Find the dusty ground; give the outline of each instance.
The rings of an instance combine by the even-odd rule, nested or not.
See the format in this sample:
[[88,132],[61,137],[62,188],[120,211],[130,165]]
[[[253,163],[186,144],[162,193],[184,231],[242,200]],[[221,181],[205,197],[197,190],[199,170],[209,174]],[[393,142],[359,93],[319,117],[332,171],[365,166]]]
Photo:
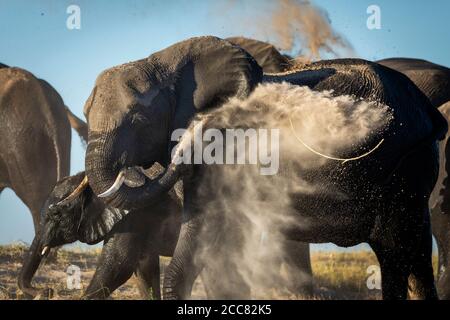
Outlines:
[[[372,252],[363,251],[350,253],[334,252],[316,252],[311,254],[315,286],[315,296],[311,299],[381,299],[381,291],[376,289],[368,290],[367,281],[370,276],[367,270],[369,266],[379,266],[375,256]],[[81,284],[86,287],[94,272],[97,257],[101,249],[83,250],[79,249],[59,250],[56,263],[44,262],[34,280],[34,284],[39,288],[49,287],[54,290],[53,299],[76,299],[81,296],[82,290],[68,290],[66,282],[67,276],[66,271],[69,265],[78,265],[81,270]],[[24,299],[23,295],[17,287],[17,278],[21,265],[22,257],[26,248],[21,245],[11,245],[9,246],[0,246],[0,299]],[[141,299],[137,287],[136,278],[132,277],[128,282],[113,293],[112,299]],[[268,299],[301,299],[306,297],[295,296],[284,290],[278,289],[270,289],[261,296]],[[193,292],[193,298],[198,299],[206,298],[202,283],[199,279],[195,284]],[[170,258],[161,258],[163,265],[167,264]]]

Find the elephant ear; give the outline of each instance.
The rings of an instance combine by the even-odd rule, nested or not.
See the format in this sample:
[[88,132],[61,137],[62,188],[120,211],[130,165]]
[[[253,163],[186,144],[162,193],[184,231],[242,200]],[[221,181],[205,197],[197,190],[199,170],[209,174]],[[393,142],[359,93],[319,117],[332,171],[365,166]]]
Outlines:
[[281,54],[274,46],[269,43],[253,39],[246,38],[242,37],[231,37],[226,39],[232,43],[241,47],[251,54],[262,68],[265,73],[278,73],[283,72],[287,70],[292,67],[292,63],[289,61],[293,58]]
[[175,127],[185,127],[193,113],[218,106],[233,96],[242,97],[248,96],[255,86],[262,81],[262,69],[251,55],[240,47],[220,38],[207,36],[190,39],[176,44],[150,56],[147,61],[150,66],[157,69],[154,74],[161,69],[168,70],[163,78],[163,85],[173,87],[176,97],[176,108]]
[[79,240],[88,244],[94,244],[104,240],[105,236],[111,231],[115,224],[121,221],[129,212],[128,210],[119,209],[105,206],[102,201],[97,198],[90,187],[87,187],[81,196],[82,198],[82,210],[80,222],[78,229]]
[[[113,229],[113,227],[129,214],[130,210],[119,209],[111,207],[107,207],[93,192],[90,186],[86,186],[80,195],[81,199],[81,216],[78,228],[78,233],[80,241],[90,244],[94,244],[104,240],[105,236]],[[159,163],[155,163],[154,165],[145,171],[145,173],[150,179],[154,179],[165,170]],[[129,175],[125,174],[125,180],[129,183],[139,183],[133,175]],[[178,191],[175,187],[173,191],[177,193],[173,198],[182,199],[182,195],[178,195]]]

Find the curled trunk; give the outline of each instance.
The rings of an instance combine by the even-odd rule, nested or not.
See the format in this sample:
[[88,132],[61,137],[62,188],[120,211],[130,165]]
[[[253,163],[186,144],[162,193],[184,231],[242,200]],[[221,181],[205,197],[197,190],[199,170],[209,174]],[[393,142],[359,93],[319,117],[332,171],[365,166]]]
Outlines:
[[[162,195],[170,190],[181,176],[187,167],[184,165],[178,165],[170,164],[165,171],[156,178],[152,180],[145,176],[145,183],[140,186],[131,187],[124,184],[114,193],[104,198],[106,203],[112,207],[129,210],[137,209],[157,203]],[[111,139],[106,134],[106,138],[96,139],[90,139],[87,149],[86,158],[86,174],[91,187],[96,195],[100,195],[114,185],[118,176],[122,170],[127,168],[127,165],[120,160],[120,155],[106,142]]]

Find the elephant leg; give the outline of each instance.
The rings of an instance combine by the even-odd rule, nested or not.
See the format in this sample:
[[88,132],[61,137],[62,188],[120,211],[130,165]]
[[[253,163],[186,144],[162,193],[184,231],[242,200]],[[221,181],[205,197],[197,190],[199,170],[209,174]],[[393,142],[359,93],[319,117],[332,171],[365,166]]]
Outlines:
[[183,223],[181,227],[180,233],[173,257],[165,272],[163,287],[163,298],[167,300],[173,300],[188,299],[190,296],[194,281],[202,269],[202,265],[200,259],[196,259],[197,250],[199,245],[198,240],[198,235],[202,224],[199,217],[195,217]]
[[209,268],[205,267],[200,274],[201,279],[206,295],[207,299],[210,300],[218,299],[218,298],[215,293],[216,292],[215,288],[212,283],[213,283],[213,277],[211,273],[208,269]]
[[161,300],[160,277],[160,272],[159,255],[154,252],[150,252],[140,259],[138,263],[137,271],[137,275],[139,282],[139,288],[141,295],[144,299],[148,299]]
[[415,297],[426,299],[437,299],[437,294],[434,282],[432,263],[432,241],[430,217],[428,205],[429,196],[436,181],[438,169],[438,163],[435,156],[437,152],[436,145],[421,148],[404,161],[391,182],[392,190],[384,202],[384,218],[378,222],[372,234],[372,238],[375,238],[375,243],[370,243],[378,257],[381,266],[383,298],[388,299],[403,299],[407,297],[408,287],[408,278],[411,277],[412,290]]
[[445,267],[445,268],[440,274],[438,280],[438,286],[439,298],[443,300],[450,300],[450,280],[449,267]]
[[425,299],[433,299],[437,298],[437,294],[434,282],[432,263],[432,240],[427,203],[423,199],[410,199],[405,201],[406,204],[397,203],[398,209],[393,211],[393,215],[388,222],[380,227],[377,233],[377,241],[370,243],[377,256],[381,267],[382,279],[382,290],[384,299],[406,299],[408,291],[408,279],[410,276],[410,287],[414,297]]
[[411,161],[407,161],[405,165],[403,177],[405,184],[405,189],[406,193],[400,197],[405,205],[405,212],[398,212],[399,214],[406,213],[406,218],[398,218],[400,223],[398,225],[400,236],[400,242],[396,245],[403,247],[410,269],[410,287],[413,297],[421,299],[437,299],[437,291],[435,286],[432,262],[432,236],[430,212],[428,204],[430,195],[438,177],[439,165],[434,156],[438,154],[437,145],[422,148]]
[[285,240],[283,244],[284,248],[284,260],[283,262],[287,273],[288,283],[290,283],[289,290],[294,294],[302,296],[311,296],[313,293],[313,285],[312,270],[311,266],[309,245],[310,244],[296,241]]
[[140,242],[140,238],[134,234],[118,232],[107,239],[103,247],[95,273],[84,295],[84,299],[106,299],[115,290],[130,278],[137,267],[141,251]]
[[431,217],[433,233],[435,237],[438,249],[439,257],[438,265],[437,286],[438,294],[440,299],[450,300],[450,261],[449,257],[450,243],[450,214],[442,213],[438,206],[434,207]]
[[383,299],[388,300],[400,299],[404,301],[407,297],[408,287],[408,281],[409,271],[403,255],[401,251],[392,250],[371,243],[371,246],[377,257],[381,268],[382,286],[382,293]]
[[40,224],[39,213],[33,212],[32,213],[33,222],[35,233],[38,233],[39,232]]
[[205,266],[202,271],[201,276],[202,282],[203,282],[208,299],[225,300],[246,300],[251,298],[251,289],[238,271],[237,267],[233,261],[225,260],[226,261],[218,260],[222,262],[219,268],[215,268],[213,264]]
[[423,216],[424,214],[423,222],[415,234],[417,237],[415,244],[411,245],[412,249],[408,257],[410,260],[411,267],[410,284],[415,297],[421,299],[437,299],[437,291],[435,286],[432,262],[432,238],[430,220],[428,212],[428,207],[423,208]]

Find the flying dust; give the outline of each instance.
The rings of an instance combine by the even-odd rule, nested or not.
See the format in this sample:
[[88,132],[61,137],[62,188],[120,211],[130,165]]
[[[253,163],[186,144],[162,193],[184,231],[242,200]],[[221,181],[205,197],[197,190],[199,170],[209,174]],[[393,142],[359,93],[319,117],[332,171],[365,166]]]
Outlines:
[[[245,30],[242,35],[251,37],[274,44],[278,48],[301,62],[307,62],[319,60],[324,57],[355,56],[351,45],[343,36],[333,29],[326,11],[316,6],[308,0],[291,0],[261,1],[253,1],[251,7],[246,7],[244,3],[237,0],[230,0],[220,7],[221,15],[226,17],[226,24],[238,26],[240,30]],[[238,2],[243,9],[238,12],[232,12]]]
[[[316,193],[316,186],[302,178],[301,171],[319,169],[332,160],[319,156],[300,143],[299,138],[316,150],[329,155],[362,154],[372,147],[369,142],[382,137],[384,130],[393,119],[392,112],[387,106],[355,99],[349,96],[333,96],[331,92],[316,92],[304,87],[282,84],[260,84],[247,99],[232,98],[220,108],[197,116],[196,123],[201,122],[204,128],[259,128],[278,129],[280,133],[279,145],[280,169],[278,174],[271,176],[260,175],[257,165],[204,165],[199,194],[210,195],[212,189],[217,196],[206,196],[202,208],[205,212],[206,223],[201,235],[201,247],[196,258],[204,262],[212,277],[213,285],[222,292],[223,297],[245,297],[246,293],[255,298],[264,298],[268,288],[278,288],[289,287],[293,280],[290,276],[295,274],[297,281],[308,281],[300,270],[289,275],[279,271],[287,257],[286,250],[289,243],[284,239],[281,231],[287,227],[308,228],[308,222],[301,219],[297,208],[293,208],[291,195],[301,193]],[[190,145],[183,142],[184,135],[179,145]],[[248,147],[250,139],[243,142]],[[339,190],[328,189],[337,194]],[[188,130],[196,130],[193,125]]]

